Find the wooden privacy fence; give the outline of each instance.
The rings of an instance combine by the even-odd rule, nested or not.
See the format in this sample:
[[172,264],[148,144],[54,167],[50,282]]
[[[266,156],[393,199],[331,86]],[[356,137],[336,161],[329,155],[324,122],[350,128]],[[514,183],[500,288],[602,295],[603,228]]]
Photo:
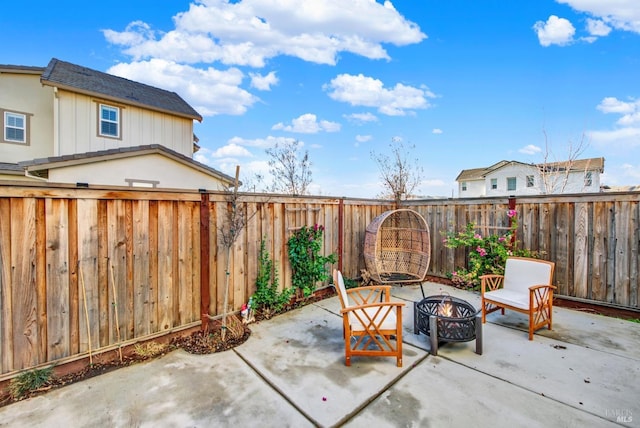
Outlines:
[[[199,325],[205,312],[213,316],[222,314],[226,253],[220,243],[229,204],[226,194],[114,188],[90,189],[13,183],[0,183],[0,376],[11,376],[15,371],[52,362],[61,362],[160,335]],[[638,308],[638,247],[640,241],[638,195],[631,193],[522,198],[515,201],[519,219],[518,236],[527,248],[546,251],[545,257],[556,262],[555,282],[561,295]],[[321,197],[297,197],[261,194],[240,194],[239,204],[248,221],[230,252],[230,308],[237,311],[255,290],[260,242],[263,238],[279,274],[281,287],[292,286],[286,244],[294,229],[319,223],[325,226],[324,253],[340,254],[338,266],[348,277],[357,277],[365,266],[363,254],[366,226],[379,215],[396,207],[388,201]],[[440,231],[463,228],[470,221],[487,228],[507,228],[509,200],[503,198],[408,201],[402,206],[418,211],[429,224],[432,254],[429,274],[442,277],[459,266],[465,266],[465,251],[444,248]]]

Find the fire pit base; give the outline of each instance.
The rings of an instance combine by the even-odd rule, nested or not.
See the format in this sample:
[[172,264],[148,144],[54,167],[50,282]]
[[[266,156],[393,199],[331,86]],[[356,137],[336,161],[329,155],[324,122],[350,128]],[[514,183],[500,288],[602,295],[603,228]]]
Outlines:
[[439,343],[454,342],[465,342],[476,339],[476,353],[482,355],[482,325],[480,311],[475,309],[470,303],[464,300],[446,295],[435,295],[426,297],[419,302],[414,302],[414,334],[423,333],[430,337],[431,355],[437,355]]

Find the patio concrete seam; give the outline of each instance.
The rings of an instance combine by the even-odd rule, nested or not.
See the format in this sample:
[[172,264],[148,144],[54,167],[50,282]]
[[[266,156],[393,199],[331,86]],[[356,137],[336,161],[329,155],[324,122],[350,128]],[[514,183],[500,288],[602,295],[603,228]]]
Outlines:
[[413,363],[410,368],[403,371],[400,375],[395,378],[390,382],[382,387],[379,391],[371,396],[366,400],[365,400],[357,407],[353,411],[346,415],[335,424],[334,427],[339,427],[343,425],[355,417],[370,405],[374,401],[392,387],[398,382],[411,372],[425,360],[430,354],[425,352],[425,355]]
[[335,315],[339,317],[342,317],[342,315],[331,310],[330,309],[316,303],[313,303],[313,307],[314,306],[327,312],[331,314]]
[[601,415],[591,412],[583,408],[579,407],[533,390],[499,377],[488,372],[483,371],[471,366],[462,363],[445,356],[439,354],[434,358],[441,358],[450,362],[467,368],[483,375],[485,375],[528,392],[555,402],[563,406],[570,407],[583,413],[591,415],[610,423],[612,420],[607,419]]
[[233,351],[250,369],[285,400],[311,423],[316,426],[321,426],[321,424],[317,421],[310,415],[301,408],[293,401],[277,386],[272,382],[255,367],[250,361],[245,358],[234,348]]

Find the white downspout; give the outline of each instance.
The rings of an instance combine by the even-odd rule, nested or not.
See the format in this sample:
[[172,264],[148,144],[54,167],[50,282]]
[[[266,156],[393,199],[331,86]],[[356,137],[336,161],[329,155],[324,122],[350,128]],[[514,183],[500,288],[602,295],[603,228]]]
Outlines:
[[59,123],[59,106],[58,87],[53,86],[53,91],[54,95],[53,110],[53,128],[54,126],[53,133],[54,142],[53,149],[53,156],[55,157],[60,156],[60,141],[59,132],[60,128]]

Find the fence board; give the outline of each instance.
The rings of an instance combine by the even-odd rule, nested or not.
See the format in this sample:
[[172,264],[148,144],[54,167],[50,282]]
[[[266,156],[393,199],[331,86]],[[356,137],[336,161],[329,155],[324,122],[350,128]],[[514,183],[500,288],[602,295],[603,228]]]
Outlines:
[[616,245],[615,254],[614,303],[623,305],[630,301],[630,288],[631,282],[629,266],[630,266],[628,255],[632,253],[632,248],[630,238],[634,237],[635,233],[628,233],[631,220],[630,203],[626,201],[618,201],[615,203],[616,211],[615,225]]
[[193,287],[191,273],[194,269],[192,263],[195,258],[198,262],[199,267],[199,253],[194,253],[193,236],[193,206],[189,205],[180,204],[178,214],[178,257],[179,261],[178,270],[178,283],[181,287],[176,287],[178,291],[178,314],[177,319],[180,324],[185,324],[193,320],[193,304],[192,300],[193,294]]
[[126,201],[122,200],[109,201],[107,208],[108,224],[109,273],[109,301],[110,305],[109,318],[109,343],[113,344],[122,342],[127,336],[127,248]]
[[77,237],[78,229],[77,206],[78,199],[68,199],[68,215],[67,219],[68,227],[68,233],[66,237],[68,249],[69,292],[69,326],[70,330],[69,345],[69,354],[72,355],[79,353],[79,316],[80,294],[78,278],[78,252]]
[[607,257],[608,249],[607,244],[609,237],[609,214],[611,210],[609,203],[594,203],[593,212],[593,244],[592,251],[591,292],[589,298],[605,302],[607,298]]
[[12,265],[11,244],[12,240],[11,231],[12,226],[11,201],[9,198],[0,198],[0,373],[4,373],[10,371],[13,366],[13,336],[12,323],[13,315],[12,310],[13,306],[12,301]]
[[47,354],[47,359],[57,359],[68,356],[70,352],[70,334],[69,279],[68,246],[67,234],[68,230],[68,201],[63,199],[47,199],[45,203],[46,209],[46,241],[47,283],[46,298],[47,306],[47,341],[48,345]]
[[589,239],[590,241],[589,230],[590,219],[589,216],[589,203],[577,203],[575,207],[574,225],[573,248],[574,265],[573,270],[573,296],[587,299],[589,284]]
[[90,342],[93,349],[99,347],[99,287],[98,262],[99,258],[98,237],[98,206],[96,200],[79,199],[77,205],[77,217],[78,229],[77,238],[78,256],[79,298],[82,303],[78,305],[79,331],[79,352],[88,352]]
[[638,246],[640,242],[640,202],[638,200],[630,202],[629,208],[631,219],[629,225],[630,232],[629,235],[629,244],[630,246],[629,259],[630,267],[629,265],[630,288],[629,302],[625,304],[631,307],[640,308],[640,249]]
[[133,255],[133,288],[134,292],[133,299],[134,328],[133,337],[138,337],[152,333],[150,302],[151,298],[150,269],[150,242],[149,229],[150,223],[149,214],[149,201],[133,201],[132,207],[133,223],[133,243],[132,247]]
[[11,215],[11,264],[13,268],[13,274],[11,284],[11,299],[13,306],[12,320],[13,364],[12,369],[17,370],[33,366],[39,363],[38,350],[39,341],[44,339],[39,336],[38,319],[38,299],[36,285],[36,200],[32,198],[12,198]]
[[108,239],[108,201],[102,200],[97,202],[98,214],[98,284],[99,324],[98,328],[99,334],[99,342],[100,346],[106,346],[110,344],[110,316],[111,312],[110,289],[110,280],[111,276],[110,269]]
[[149,326],[149,332],[154,333],[160,331],[158,313],[158,302],[159,296],[158,292],[159,284],[159,267],[158,258],[159,254],[158,217],[158,201],[149,201],[149,224],[148,228],[149,240],[149,291],[148,296],[149,302],[148,306]]
[[169,330],[173,325],[173,290],[174,284],[173,261],[174,237],[173,230],[174,220],[173,203],[169,201],[162,201],[158,203],[158,297],[157,302],[158,324],[158,331]]
[[253,202],[247,202],[246,235],[245,233],[246,251],[243,262],[246,267],[247,293],[247,300],[256,290],[255,282],[257,277],[258,267],[259,246],[261,241],[259,227],[260,225],[259,220],[260,218],[258,209],[259,203]]

